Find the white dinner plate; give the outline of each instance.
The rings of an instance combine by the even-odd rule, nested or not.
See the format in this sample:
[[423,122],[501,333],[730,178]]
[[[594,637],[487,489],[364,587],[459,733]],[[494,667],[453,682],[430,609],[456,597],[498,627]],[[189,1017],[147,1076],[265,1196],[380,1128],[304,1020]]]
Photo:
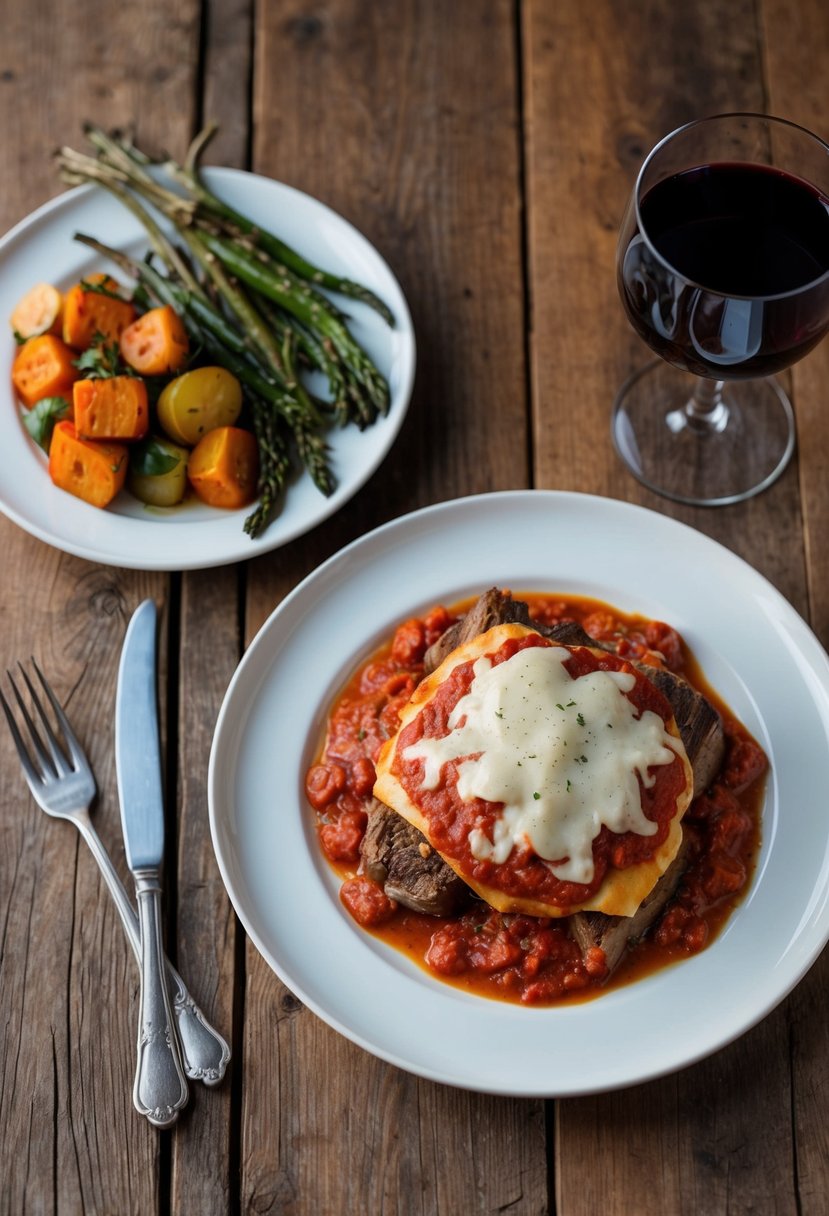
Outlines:
[[[124,490],[104,512],[54,487],[47,476],[45,456],[25,431],[13,394],[10,377],[15,348],[10,328],[0,343],[0,381],[4,400],[0,415],[0,509],[20,527],[61,550],[102,563],[135,569],[180,570],[220,565],[265,553],[303,534],[341,507],[376,470],[396,438],[408,406],[415,370],[415,342],[409,310],[399,284],[380,254],[353,226],[322,203],[289,186],[236,169],[205,169],[205,181],[228,203],[271,230],[317,265],[361,282],[384,300],[397,319],[393,330],[368,305],[332,296],[349,318],[349,328],[387,378],[392,395],[388,415],[363,432],[352,426],[330,432],[330,449],[337,488],[329,498],[321,494],[305,473],[290,486],[281,512],[260,537],[253,540],[242,531],[249,509],[222,511],[192,500],[167,511],[146,507]],[[79,231],[131,255],[143,257],[147,244],[142,226],[119,201],[100,187],[83,186],[62,194],[27,217],[0,241],[0,333],[21,296],[38,282],[47,281],[64,290],[86,275],[107,269],[124,283],[124,273],[72,238]]]
[[[790,991],[817,957],[829,935],[829,819],[825,807],[829,773],[829,659],[805,623],[765,579],[723,546],[664,516],[609,499],[557,492],[505,492],[456,500],[411,514],[378,529],[333,556],[286,597],[258,634],[231,681],[218,721],[209,764],[210,829],[224,882],[245,929],[272,968],[301,1000],[338,1031],[379,1057],[427,1078],[473,1090],[524,1096],[565,1096],[614,1089],[673,1071],[722,1047],[760,1020]],[[491,587],[582,594],[675,625],[692,649],[710,681],[766,750],[771,764],[763,813],[763,846],[752,885],[719,937],[702,953],[584,1003],[546,1008],[523,1007],[469,995],[444,984],[360,929],[339,904],[337,879],[319,853],[302,780],[319,740],[327,705],[348,675],[401,621],[437,603],[448,604]]]

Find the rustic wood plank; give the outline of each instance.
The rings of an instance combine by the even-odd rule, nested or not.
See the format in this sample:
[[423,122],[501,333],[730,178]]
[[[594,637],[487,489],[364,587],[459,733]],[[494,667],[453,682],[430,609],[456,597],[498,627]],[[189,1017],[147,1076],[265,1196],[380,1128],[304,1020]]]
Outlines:
[[217,122],[219,129],[203,162],[246,169],[250,167],[251,109],[250,89],[253,69],[252,48],[253,0],[204,0],[203,95],[200,100],[202,123]]
[[[353,537],[398,514],[453,495],[528,484],[517,82],[512,4],[402,4],[389,7],[339,0],[322,7],[304,0],[288,12],[275,6],[257,15],[254,167],[318,196],[356,224],[390,261],[410,301],[419,345],[417,386],[410,414],[385,466],[339,515],[273,557],[251,562],[247,601],[248,639],[299,576]],[[406,1212],[540,1212],[547,1208],[543,1104],[496,1101],[419,1081],[367,1055],[333,1033],[277,984],[258,954],[247,951],[242,1204],[294,1213],[365,1211]],[[510,1144],[510,1170],[498,1166],[501,1144]]]
[[234,1100],[233,1077],[240,1064],[234,1019],[236,985],[238,923],[225,890],[212,847],[208,817],[207,778],[211,742],[221,702],[240,657],[238,570],[233,566],[185,573],[181,579],[180,636],[179,640],[177,794],[178,807],[176,929],[179,970],[210,1021],[228,1041],[234,1054],[222,1085],[208,1088],[193,1083],[188,1112],[174,1133],[171,1196],[173,1211],[198,1214],[225,1210],[235,1187],[234,1161],[239,1114]]
[[764,1070],[757,1070],[757,1051],[750,1035],[706,1061],[663,1080],[605,1095],[557,1104],[557,1211],[563,1213],[630,1212],[648,1216],[669,1212],[682,1216],[704,1213],[799,1212],[790,1172],[777,1173],[778,1155],[770,1149],[769,1137],[749,1133],[747,1121],[766,1107],[769,1089],[787,1090],[790,1075],[784,1017],[776,1043],[764,1057]]
[[[530,2],[525,6],[524,49],[528,143],[527,165],[533,310],[533,375],[537,484],[589,491],[638,502],[688,522],[734,548],[767,574],[802,612],[807,603],[796,465],[771,491],[746,504],[718,512],[675,507],[642,489],[624,470],[612,450],[608,425],[614,393],[625,377],[650,356],[629,328],[616,295],[614,259],[618,224],[639,163],[658,137],[703,111],[764,108],[762,49],[753,2],[676,5],[653,1],[635,6],[554,6]],[[593,1212],[621,1213],[796,1211],[795,1168],[790,1139],[781,1134],[756,1153],[757,1126],[790,1127],[786,1009],[780,1010],[733,1047],[675,1077],[618,1094],[557,1104],[556,1188],[559,1216]],[[591,104],[573,105],[573,97],[592,98]]]
[[[252,960],[246,1011],[246,1044],[266,1074],[259,1101],[251,1100],[252,1084],[246,1084],[244,1144],[257,1144],[256,1152],[245,1151],[243,1173],[246,1201],[252,1210],[275,1208],[287,1214],[304,1213],[397,1212],[414,1214],[509,1211],[539,1213],[546,1211],[545,1116],[542,1103],[489,1097],[425,1082],[375,1059],[333,1033],[272,976],[258,974],[266,966],[259,958]],[[261,1030],[270,1026],[276,1058]]]
[[[417,1080],[368,1056],[330,1030],[266,970],[258,956],[250,963],[246,1016],[246,1046],[258,1059],[264,1078],[246,1082],[243,1171],[244,1200],[252,1210],[275,1208],[287,1214],[311,1212],[404,1211],[427,1213],[434,1210],[426,1200],[431,1174],[422,1159],[420,1139],[406,1111],[418,1107]],[[338,1151],[339,1168],[334,1167],[333,1152]],[[262,1026],[269,1026],[268,1039],[263,1038]]]
[[[826,141],[829,137],[829,105],[825,85],[825,68],[829,51],[829,10],[818,0],[805,0],[795,8],[772,0],[764,0],[760,7],[768,83],[768,110],[808,127]],[[829,560],[823,535],[829,508],[829,485],[826,474],[829,463],[829,440],[825,425],[825,386],[829,377],[829,345],[826,341],[791,370],[792,394],[797,416],[799,440],[799,469],[808,569],[810,621],[824,644],[829,644]]]
[[[826,1164],[829,1159],[829,1139],[824,1112],[829,1101],[829,1029],[825,1015],[826,994],[829,989],[829,954],[824,954],[788,1002],[793,1082],[793,1117],[796,1145],[799,1212],[804,1216],[819,1216],[826,1204]],[[807,0],[795,7],[773,0],[763,0],[761,11],[766,58],[769,110],[803,125],[829,140],[829,99],[825,85],[825,68],[829,58],[829,9],[817,0]],[[829,376],[829,343],[825,340],[815,351],[793,368],[791,374],[800,441],[799,469],[805,531],[810,621],[824,645],[829,645],[829,555],[825,541],[829,504],[829,438],[826,425],[825,394]]]
[[[5,728],[0,737],[0,799],[4,808],[0,862],[3,938],[0,966],[0,1016],[6,1029],[2,1065],[3,1134],[1,1151],[2,1211],[156,1211],[164,1139],[134,1112],[131,1101],[137,1012],[137,971],[98,870],[71,826],[51,822],[35,808],[27,793]],[[146,4],[138,11],[95,0],[84,8],[84,20],[68,20],[62,7],[46,0],[5,10],[0,62],[0,90],[4,113],[15,117],[0,130],[0,149],[6,170],[0,209],[2,231],[60,189],[50,152],[62,142],[80,144],[83,119],[136,125],[140,139],[161,147],[192,96],[197,10],[194,0]],[[95,822],[123,877],[127,878],[121,843],[113,757],[113,710],[118,657],[128,616],[141,599],[151,594],[164,607],[167,578],[100,567],[61,554],[0,520],[4,572],[0,604],[6,665],[35,651],[89,752],[100,790]],[[159,678],[166,680],[166,650]]]

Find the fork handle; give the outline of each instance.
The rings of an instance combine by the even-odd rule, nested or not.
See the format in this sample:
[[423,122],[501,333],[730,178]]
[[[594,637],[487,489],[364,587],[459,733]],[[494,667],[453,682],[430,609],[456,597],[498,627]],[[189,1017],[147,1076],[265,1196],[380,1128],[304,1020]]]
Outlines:
[[171,962],[166,959],[166,970],[173,1011],[177,1026],[183,1066],[187,1076],[209,1086],[217,1085],[224,1076],[230,1056],[230,1049],[224,1038],[207,1020],[201,1009],[192,998],[180,975]]
[[173,1124],[188,1100],[189,1092],[179,1053],[178,1042],[172,1023],[172,1014],[165,974],[161,935],[161,893],[158,871],[152,868],[135,870],[136,888],[141,945],[138,1056],[133,1096],[136,1109],[156,1126],[163,1128]]
[[[207,1020],[203,1012],[193,999],[182,979],[170,961],[165,959],[173,1011],[178,1029],[182,1061],[186,1075],[209,1086],[217,1085],[224,1076],[231,1053],[226,1040]],[[101,870],[114,901],[136,960],[140,965],[141,945],[138,919],[128,895],[108,854],[88,815],[77,815],[75,821]]]

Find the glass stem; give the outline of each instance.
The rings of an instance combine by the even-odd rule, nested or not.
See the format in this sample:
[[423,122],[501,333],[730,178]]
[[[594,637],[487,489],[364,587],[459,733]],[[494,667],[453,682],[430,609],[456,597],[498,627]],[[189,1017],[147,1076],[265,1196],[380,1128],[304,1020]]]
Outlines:
[[728,423],[729,411],[723,397],[724,381],[699,378],[692,395],[688,400],[684,409],[686,425],[698,433],[721,433]]

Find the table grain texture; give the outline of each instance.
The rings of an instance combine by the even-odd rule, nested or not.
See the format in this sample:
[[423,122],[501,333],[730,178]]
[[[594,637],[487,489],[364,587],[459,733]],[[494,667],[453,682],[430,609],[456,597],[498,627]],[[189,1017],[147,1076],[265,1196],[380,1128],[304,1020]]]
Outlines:
[[647,357],[617,301],[613,256],[618,223],[640,160],[657,138],[687,119],[724,110],[762,110],[829,132],[829,9],[824,0],[198,0],[88,1],[0,0],[0,230],[60,191],[51,155],[62,142],[79,146],[83,120],[134,129],[142,146],[180,156],[204,119],[222,124],[207,161],[253,169],[314,194],[348,218],[377,246],[399,277],[413,312],[420,356],[412,405],[399,439],[380,470],[343,510],[305,537],[265,556],[214,570],[161,575],[104,567],[57,552],[0,518],[0,664],[35,654],[49,674],[90,754],[101,790],[95,820],[124,877],[113,760],[113,705],[120,645],[130,612],[147,595],[162,609],[161,700],[169,816],[165,921],[170,950],[203,1008],[232,1041],[233,1063],[220,1089],[193,1087],[190,1106],[174,1131],[156,1132],[131,1107],[138,973],[97,868],[71,826],[50,821],[30,801],[6,730],[0,736],[0,1213],[209,1214],[611,1216],[823,1216],[829,1209],[829,970],[825,954],[785,1003],[736,1043],[676,1075],[608,1095],[553,1101],[488,1097],[427,1082],[375,1059],[328,1028],[282,986],[246,938],[224,891],[210,843],[205,782],[210,744],[223,693],[245,649],[280,599],[323,559],[373,527],[418,507],[469,493],[530,487],[583,491],[641,503],[712,535],[761,570],[829,643],[829,342],[790,371],[800,441],[797,457],[774,488],[745,504],[715,510],[680,508],[643,490],[620,466],[609,441],[609,413],[616,386]]

